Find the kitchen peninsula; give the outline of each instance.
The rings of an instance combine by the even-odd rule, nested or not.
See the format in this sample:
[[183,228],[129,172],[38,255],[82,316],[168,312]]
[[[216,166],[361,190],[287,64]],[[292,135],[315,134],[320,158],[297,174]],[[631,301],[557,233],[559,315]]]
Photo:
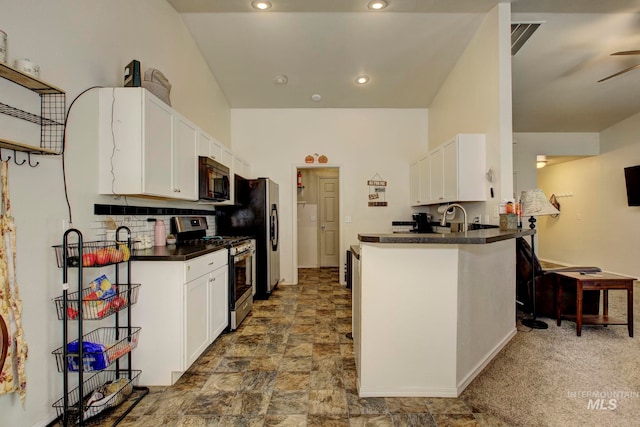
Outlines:
[[534,229],[504,230],[491,228],[455,233],[360,234],[358,277],[353,284],[353,333],[360,397],[422,396],[427,397],[457,397],[516,333],[515,293],[516,269],[515,238],[535,234]]

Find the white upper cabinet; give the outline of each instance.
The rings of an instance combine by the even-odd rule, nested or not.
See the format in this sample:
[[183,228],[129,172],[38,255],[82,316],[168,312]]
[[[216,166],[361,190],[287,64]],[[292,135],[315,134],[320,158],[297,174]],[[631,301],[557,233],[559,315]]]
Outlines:
[[213,138],[201,129],[198,129],[198,139],[197,152],[198,156],[212,157],[211,151],[211,146],[213,143]]
[[231,151],[226,148],[222,148],[221,153],[221,158],[220,163],[230,168],[232,167],[233,159],[233,155]]
[[250,164],[245,161],[237,156],[233,155],[233,160],[232,173],[240,176],[246,179],[250,179]]
[[198,168],[196,148],[198,141],[198,136],[199,128],[185,118],[174,112],[173,162],[172,166],[173,176],[173,190],[176,198],[191,200],[198,200]]
[[412,205],[426,205],[443,203],[486,200],[486,187],[484,178],[486,170],[485,134],[460,134],[451,140],[431,151],[428,156],[411,165],[410,176],[411,180],[410,189]]
[[410,191],[411,205],[414,206],[424,205],[428,203],[430,199],[430,158],[428,156],[410,165]]
[[198,156],[202,156],[209,157],[218,162],[230,168],[231,168],[233,155],[229,149],[225,147],[219,142],[217,140],[206,133],[201,129],[199,129],[198,142]]
[[100,194],[138,195],[189,200],[197,200],[197,157],[196,152],[198,141],[197,127],[149,92],[142,88],[105,88],[89,92],[80,99],[84,108],[78,108],[78,120],[75,125],[84,127],[85,136],[98,140],[99,190]]
[[412,206],[421,205],[420,188],[420,165],[418,160],[410,165],[410,202]]

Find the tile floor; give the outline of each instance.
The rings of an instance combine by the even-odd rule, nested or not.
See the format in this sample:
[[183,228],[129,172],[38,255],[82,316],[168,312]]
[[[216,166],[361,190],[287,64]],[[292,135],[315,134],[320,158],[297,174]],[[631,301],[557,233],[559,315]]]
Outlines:
[[487,414],[476,413],[459,398],[359,398],[356,389],[356,373],[352,341],[345,335],[351,331],[351,291],[338,284],[338,268],[300,269],[298,286],[279,286],[267,301],[256,301],[252,312],[235,332],[221,335],[180,379],[176,384],[170,387],[152,387],[150,392],[118,426],[221,426],[361,427],[369,426],[506,426],[499,419]]

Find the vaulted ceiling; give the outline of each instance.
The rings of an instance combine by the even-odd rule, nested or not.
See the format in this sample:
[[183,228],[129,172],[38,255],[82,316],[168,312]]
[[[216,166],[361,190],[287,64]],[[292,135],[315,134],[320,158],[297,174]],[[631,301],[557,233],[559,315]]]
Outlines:
[[[252,9],[250,0],[168,0],[181,15],[233,108],[428,108],[437,91],[487,13],[499,0],[389,0],[389,6],[380,12],[367,9],[367,0],[271,0],[272,9],[262,12]],[[540,27],[512,58],[513,126],[515,132],[597,132],[640,111],[640,70],[632,71],[600,83],[596,81],[640,62],[640,56],[609,56],[615,51],[640,49],[640,0],[513,0],[512,5],[512,22],[540,22]],[[364,85],[356,85],[355,78],[363,73],[371,79]]]

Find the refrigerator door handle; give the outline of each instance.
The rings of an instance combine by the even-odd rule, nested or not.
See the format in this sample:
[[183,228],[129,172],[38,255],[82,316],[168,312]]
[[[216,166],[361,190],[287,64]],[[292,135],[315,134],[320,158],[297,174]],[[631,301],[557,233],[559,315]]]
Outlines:
[[277,250],[278,248],[279,233],[278,226],[278,212],[276,204],[272,204],[271,208],[270,223],[271,221],[270,228],[271,240],[272,250]]

